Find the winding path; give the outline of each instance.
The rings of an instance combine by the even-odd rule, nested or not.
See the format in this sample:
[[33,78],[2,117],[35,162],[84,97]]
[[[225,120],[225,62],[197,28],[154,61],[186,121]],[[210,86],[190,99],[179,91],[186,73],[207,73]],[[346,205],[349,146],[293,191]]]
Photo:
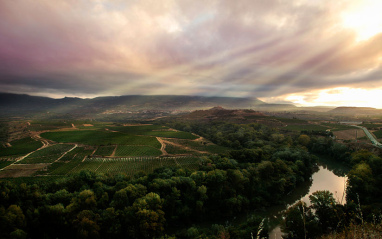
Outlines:
[[156,137],[156,138],[161,144],[161,149],[160,149],[162,153],[162,156],[168,155],[168,154],[165,149],[166,145],[164,141],[159,137]]

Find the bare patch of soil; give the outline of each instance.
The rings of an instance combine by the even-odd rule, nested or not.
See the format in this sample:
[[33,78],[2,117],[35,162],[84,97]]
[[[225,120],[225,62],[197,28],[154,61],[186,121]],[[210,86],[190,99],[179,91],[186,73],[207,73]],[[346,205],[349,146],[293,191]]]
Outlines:
[[366,135],[362,129],[348,129],[350,130],[334,131],[333,132],[337,139],[348,140],[355,140],[357,134],[357,138],[361,138],[366,136]]
[[168,154],[165,149],[166,145],[165,141],[162,140],[162,138],[158,137],[155,138],[161,143],[161,149],[160,149],[162,153],[162,156],[167,155],[168,155]]
[[203,154],[210,154],[209,152],[205,151],[201,151],[194,149],[191,148],[177,143],[168,141],[166,140],[161,140],[166,144],[170,144],[177,147],[181,148],[185,150],[192,151]]
[[110,157],[114,157],[117,149],[118,145],[116,145]]
[[34,173],[43,169],[49,165],[51,165],[49,163],[46,163],[42,164],[12,164],[0,171],[0,178],[13,177],[21,177],[32,176]]
[[123,126],[140,126],[149,125],[153,125],[151,124],[123,124]]

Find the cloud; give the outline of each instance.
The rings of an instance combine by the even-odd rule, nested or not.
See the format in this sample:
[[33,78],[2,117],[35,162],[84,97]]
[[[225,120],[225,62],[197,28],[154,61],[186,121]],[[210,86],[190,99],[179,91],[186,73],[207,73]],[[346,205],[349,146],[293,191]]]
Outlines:
[[201,1],[169,0],[158,1],[148,0],[135,1],[109,0],[84,1],[64,0],[59,1],[41,0],[0,1],[0,84],[4,91],[38,94],[80,95],[163,94],[184,94],[274,97],[316,89],[377,84],[382,78],[381,60],[382,56],[381,50],[382,34],[378,34],[359,43],[355,32],[341,25],[341,14],[353,5],[354,1],[344,0],[334,2],[329,0],[317,1],[300,0],[286,1],[273,0],[263,1],[244,0],[239,2],[224,0]]

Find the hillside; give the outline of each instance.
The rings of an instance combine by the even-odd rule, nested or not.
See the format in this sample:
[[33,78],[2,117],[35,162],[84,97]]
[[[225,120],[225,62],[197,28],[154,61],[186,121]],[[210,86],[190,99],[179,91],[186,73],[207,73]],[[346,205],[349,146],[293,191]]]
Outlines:
[[256,98],[220,97],[188,96],[162,95],[133,95],[125,96],[99,97],[91,99],[73,98],[51,99],[53,98],[4,93],[0,93],[0,116],[22,116],[36,114],[68,114],[81,115],[108,114],[128,114],[132,112],[151,111],[189,111],[207,109],[218,105],[228,109],[238,108],[247,109],[266,104]]
[[382,114],[382,110],[370,107],[338,107],[329,111],[328,112],[335,114],[339,114],[356,115],[363,115],[367,114],[371,115],[378,114]]

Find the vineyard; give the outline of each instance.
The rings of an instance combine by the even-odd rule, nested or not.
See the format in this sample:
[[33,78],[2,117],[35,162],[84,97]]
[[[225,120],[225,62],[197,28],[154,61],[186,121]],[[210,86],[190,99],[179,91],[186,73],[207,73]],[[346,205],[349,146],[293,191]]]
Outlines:
[[13,146],[5,148],[0,147],[0,157],[7,156],[13,156],[24,155],[37,149],[41,147],[42,143],[33,139],[29,137],[28,137],[18,140],[16,140],[9,143]]
[[[172,154],[187,154],[194,153],[196,152],[189,149],[183,147],[177,146],[173,144],[169,143],[166,143],[166,149],[167,153]],[[165,141],[168,142],[170,141]]]
[[162,130],[168,130],[169,128],[164,126],[154,125],[140,125],[138,126],[116,126],[108,127],[109,130],[121,132],[134,135],[142,135],[148,132]]
[[102,146],[98,147],[98,148],[94,154],[94,155],[101,156],[111,156],[114,151],[116,147],[117,146],[113,145],[111,146]]
[[381,139],[382,137],[382,130],[377,130],[379,131],[374,131],[373,133],[377,139]]
[[179,145],[178,147],[173,145],[171,147],[169,143],[167,146],[166,149],[168,153],[172,152],[173,153],[188,153],[198,151],[202,153],[207,153],[214,154],[227,152],[229,149],[225,147],[214,144],[208,141],[198,141],[179,139],[167,139],[165,140],[170,142],[170,143],[174,143],[175,145]]
[[57,144],[42,149],[35,152],[31,154],[27,157],[22,160],[21,160],[16,163],[23,164],[29,164],[46,163],[50,163],[56,160],[66,152],[75,146],[68,144]]
[[[216,145],[199,137],[187,132],[177,131],[164,126],[154,125],[119,126],[110,123],[80,122],[75,123],[42,121],[40,122],[32,122],[30,130],[45,130],[40,134],[41,138],[36,137],[37,141],[29,137],[12,142],[12,147],[0,151],[0,155],[5,157],[0,162],[0,168],[4,167],[0,172],[0,177],[17,177],[45,175],[50,176],[63,176],[77,173],[83,170],[107,174],[122,174],[132,176],[139,172],[148,173],[160,167],[178,167],[190,170],[195,170],[199,167],[198,160],[201,155],[227,151],[227,149]],[[19,160],[15,161],[20,156]]]
[[154,136],[168,138],[189,139],[194,140],[192,139],[197,139],[198,137],[188,132],[169,131],[149,131],[151,132],[146,132],[145,135],[149,135]]
[[79,147],[67,154],[57,162],[55,162],[50,166],[46,172],[38,172],[42,174],[55,175],[66,175],[70,173],[78,167],[84,160],[89,155],[93,152],[92,148],[85,149],[87,148],[79,148]]
[[61,131],[41,133],[41,137],[54,141],[62,143],[78,143],[86,145],[115,145],[119,144],[128,145],[145,145],[155,147],[159,149],[161,145],[155,137],[141,136],[123,133],[119,132],[115,132],[100,130],[77,130],[73,131]]
[[181,167],[193,171],[198,168],[198,158],[193,156],[182,156],[178,157],[131,157],[109,158],[87,158],[83,161],[79,158],[73,159],[69,162],[56,162],[51,165],[46,172],[39,172],[48,175],[67,175],[79,172],[83,170],[87,170],[99,173],[110,174],[114,175],[117,174],[122,174],[130,176],[134,176],[137,172],[142,172],[147,174],[153,172],[156,168],[165,167]]
[[11,164],[12,163],[14,162],[10,160],[5,158],[6,159],[0,159],[0,169],[1,169]]
[[141,155],[148,156],[159,156],[163,153],[161,151],[155,148],[147,146],[138,146],[122,145],[118,145],[117,149],[116,150],[115,156],[143,156]]
[[37,131],[50,130],[54,130],[64,128],[71,127],[71,124],[65,121],[60,120],[56,121],[52,120],[48,121],[43,120],[39,121],[33,121],[28,123],[30,124],[28,128],[31,131]]

